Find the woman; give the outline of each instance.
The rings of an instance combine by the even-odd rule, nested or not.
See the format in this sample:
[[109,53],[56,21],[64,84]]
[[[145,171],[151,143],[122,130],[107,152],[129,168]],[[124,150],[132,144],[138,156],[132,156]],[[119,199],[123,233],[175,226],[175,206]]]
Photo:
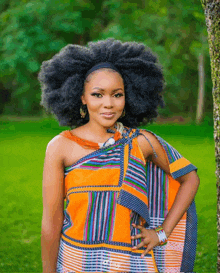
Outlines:
[[[112,38],[106,40],[89,43],[87,47],[69,44],[50,60],[43,63],[39,76],[42,87],[42,105],[56,115],[61,125],[67,125],[75,129],[63,132],[51,140],[47,147],[44,169],[43,186],[42,250],[43,272],[193,272],[196,244],[196,215],[194,198],[199,185],[199,179],[196,173],[197,168],[177,152],[174,148],[161,138],[148,130],[135,129],[142,122],[149,123],[157,116],[157,106],[164,106],[161,94],[163,87],[163,75],[156,58],[143,44],[132,42],[123,43]],[[67,205],[64,211],[64,199]]]

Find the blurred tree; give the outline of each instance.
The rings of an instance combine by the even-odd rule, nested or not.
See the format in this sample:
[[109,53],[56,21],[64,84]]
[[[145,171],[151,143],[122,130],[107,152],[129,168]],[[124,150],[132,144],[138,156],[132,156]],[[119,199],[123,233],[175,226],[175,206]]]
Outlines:
[[[0,7],[0,44],[1,48],[0,63],[1,69],[0,74],[1,82],[5,90],[11,90],[11,102],[7,104],[5,113],[32,114],[39,113],[40,90],[37,75],[42,61],[50,58],[68,43],[85,44],[89,41],[112,37],[125,41],[129,40],[143,42],[157,53],[164,68],[165,78],[167,83],[165,97],[167,108],[160,110],[161,114],[168,115],[172,112],[176,113],[185,112],[193,116],[196,109],[198,78],[198,63],[199,55],[204,51],[204,59],[208,58],[208,51],[206,43],[202,41],[202,37],[206,36],[203,11],[199,0],[157,0],[132,0],[128,2],[123,0],[102,0],[98,1],[86,0],[66,0],[62,1],[54,0],[2,0]],[[209,95],[211,91],[208,87],[211,83],[207,78],[205,88],[208,92],[205,97],[206,103],[205,107],[208,111],[212,102]],[[209,73],[208,60],[205,69]]]
[[[198,69],[198,63],[199,57],[203,52],[204,58],[208,58],[208,46],[206,40],[202,39],[206,34],[206,30],[204,22],[204,14],[199,0],[182,0],[174,1],[170,0],[148,1],[132,1],[126,2],[122,0],[107,1],[111,9],[115,16],[115,20],[111,21],[107,28],[103,32],[101,37],[104,38],[111,36],[121,39],[125,41],[132,40],[143,42],[159,55],[160,62],[163,64],[165,76],[167,84],[165,96],[166,103],[168,107],[161,111],[164,114],[171,112],[196,112],[197,103]],[[209,65],[205,68],[209,71]]]
[[6,90],[4,87],[4,86],[1,85],[1,82],[0,84],[0,115],[4,113],[4,108],[6,103],[10,101],[11,97],[11,95],[10,90]]
[[[12,102],[8,107],[8,112],[13,112],[19,114],[38,114],[41,108],[39,104],[40,98],[40,93],[39,84],[37,80],[37,74],[43,61],[50,58],[64,46],[69,43],[84,44],[91,40],[91,27],[101,31],[109,21],[105,11],[102,10],[103,1],[91,2],[93,1],[74,0],[76,1],[66,0],[61,2],[57,0],[33,1],[27,0],[19,1],[4,1],[0,7],[2,12],[0,16],[0,44],[1,48],[0,65],[1,67],[0,76],[2,84],[6,90],[11,90],[12,94]],[[95,38],[95,31],[92,36]]]
[[220,0],[201,0],[204,10],[206,17],[206,22],[208,33],[209,50],[211,59],[211,67],[213,87],[212,91],[213,93],[213,98],[214,106],[213,110],[214,114],[214,134],[215,146],[216,166],[217,188],[217,219],[218,241],[217,243],[218,249],[217,272],[220,272]]
[[199,72],[199,76],[198,93],[197,106],[196,119],[196,123],[199,124],[203,121],[202,120],[204,113],[204,106],[205,90],[204,88],[205,86],[204,66],[204,53],[202,52],[199,57],[198,68]]

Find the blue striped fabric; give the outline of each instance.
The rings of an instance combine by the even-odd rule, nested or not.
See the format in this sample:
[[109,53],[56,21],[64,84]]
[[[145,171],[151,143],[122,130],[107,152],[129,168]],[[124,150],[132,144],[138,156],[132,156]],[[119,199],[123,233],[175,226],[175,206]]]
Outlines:
[[[197,218],[195,204],[193,201],[186,213],[186,221],[182,220],[180,221],[172,233],[173,238],[177,237],[174,242],[168,240],[168,244],[167,245],[154,248],[154,255],[159,272],[193,272],[196,250],[197,224]],[[149,160],[146,165],[146,173],[147,181],[146,181],[149,203],[150,229],[162,224],[166,217],[168,212],[169,202],[169,192],[172,185],[166,172]],[[183,157],[178,151],[162,138],[150,131],[146,130],[151,133],[157,138],[164,149],[170,164],[176,162]],[[187,166],[179,169],[179,170],[170,174],[175,179],[192,171],[197,169],[190,161]],[[178,261],[175,266],[167,268],[166,262],[168,258],[175,249],[177,254],[178,252],[183,253],[176,256],[176,261]],[[173,254],[173,262],[175,265],[175,259]],[[181,236],[185,236],[185,238],[181,238]]]
[[90,205],[87,214],[87,219],[85,224],[84,235],[84,241],[98,241],[111,240],[113,235],[115,219],[116,206],[117,192],[103,191],[105,192],[89,192],[89,203]]

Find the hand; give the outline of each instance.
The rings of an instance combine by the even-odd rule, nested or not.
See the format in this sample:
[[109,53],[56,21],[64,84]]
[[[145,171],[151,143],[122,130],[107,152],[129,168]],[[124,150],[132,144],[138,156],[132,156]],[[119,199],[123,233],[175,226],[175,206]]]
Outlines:
[[154,247],[159,245],[159,239],[155,230],[153,229],[147,229],[140,225],[135,225],[137,224],[132,223],[132,226],[137,228],[141,230],[141,233],[134,236],[131,236],[131,239],[134,239],[143,238],[141,243],[136,246],[132,247],[133,250],[140,248],[146,245],[147,245],[146,250],[142,253],[141,258],[143,258],[148,252],[154,248]]

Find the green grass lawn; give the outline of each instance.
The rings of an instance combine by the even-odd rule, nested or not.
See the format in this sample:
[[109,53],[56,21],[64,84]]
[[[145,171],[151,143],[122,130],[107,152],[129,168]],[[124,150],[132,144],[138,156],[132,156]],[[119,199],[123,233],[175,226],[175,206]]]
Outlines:
[[[55,121],[48,119],[40,121],[8,121],[5,119],[0,119],[0,151],[1,163],[0,167],[1,179],[0,190],[1,194],[0,205],[1,224],[0,227],[1,236],[0,253],[0,272],[42,272],[41,261],[41,245],[40,241],[42,208],[42,179],[43,163],[46,146],[50,139],[63,130],[68,129],[65,127],[59,127]],[[216,272],[217,248],[216,243],[217,239],[216,222],[216,189],[215,166],[213,132],[213,128],[208,126],[182,125],[150,125],[147,128],[159,135],[172,145],[185,157],[198,167],[198,173],[201,182],[199,190],[196,197],[196,201],[198,217],[198,243],[195,267],[195,272]]]

